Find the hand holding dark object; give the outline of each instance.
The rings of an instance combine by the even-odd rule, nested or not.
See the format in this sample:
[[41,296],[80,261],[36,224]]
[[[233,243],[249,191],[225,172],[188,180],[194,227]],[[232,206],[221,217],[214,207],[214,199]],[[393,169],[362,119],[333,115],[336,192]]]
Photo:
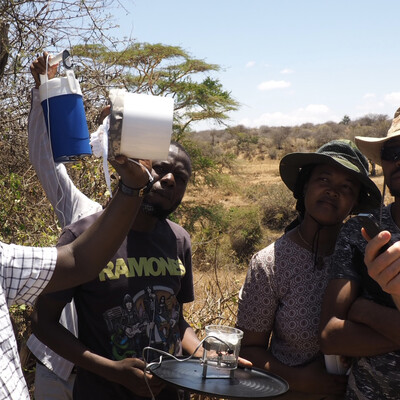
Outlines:
[[392,297],[399,309],[400,304],[400,241],[393,243],[388,249],[382,253],[380,251],[381,248],[391,240],[391,234],[387,231],[382,231],[372,239],[367,236],[365,230],[362,233],[365,239],[370,241],[369,242],[366,247],[365,252],[364,261],[368,269],[368,273],[380,286],[382,290],[392,295]]
[[145,372],[145,362],[137,358],[126,358],[126,359],[114,362],[115,368],[111,379],[127,388],[135,394],[140,396],[151,397],[151,394],[147,384],[150,386],[151,391],[154,396],[158,395],[161,390],[166,386],[160,379],[149,373]]
[[[361,223],[363,228],[369,237],[369,240],[373,238],[377,235],[384,230],[379,224],[378,222],[373,215],[374,214],[361,213],[357,215],[357,217]],[[380,253],[381,253],[388,249],[392,243],[393,242],[389,241],[380,249]]]

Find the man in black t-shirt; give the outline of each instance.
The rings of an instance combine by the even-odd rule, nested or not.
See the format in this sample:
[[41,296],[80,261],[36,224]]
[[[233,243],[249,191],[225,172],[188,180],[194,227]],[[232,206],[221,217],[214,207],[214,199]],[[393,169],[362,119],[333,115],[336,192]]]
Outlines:
[[[194,300],[191,260],[191,247],[189,234],[166,217],[178,207],[184,195],[191,172],[191,161],[185,150],[177,143],[170,145],[168,160],[153,162],[153,173],[155,182],[151,190],[145,197],[141,208],[124,242],[96,279],[76,288],[40,298],[37,304],[35,330],[38,337],[62,356],[72,361],[78,368],[74,389],[74,399],[111,399],[140,399],[151,395],[144,378],[145,363],[142,359],[142,348],[149,346],[155,349],[145,354],[147,360],[158,356],[157,349],[177,355],[193,352],[199,343],[197,336],[183,317],[182,304]],[[65,304],[74,299],[78,314],[79,338],[75,338],[58,321]],[[102,213],[98,213],[83,219],[64,229],[59,241],[60,245],[75,240]],[[154,376],[148,375],[151,392],[159,398],[177,399],[177,392],[172,393]]]

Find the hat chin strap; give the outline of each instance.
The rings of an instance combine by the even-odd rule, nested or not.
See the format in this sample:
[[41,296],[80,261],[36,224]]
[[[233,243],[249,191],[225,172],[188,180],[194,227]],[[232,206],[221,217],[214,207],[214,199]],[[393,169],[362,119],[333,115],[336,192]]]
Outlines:
[[314,270],[318,265],[318,251],[319,245],[320,233],[323,228],[328,228],[334,226],[338,224],[322,224],[315,218],[311,215],[309,214],[310,218],[316,222],[317,226],[317,228],[312,240],[311,246],[313,255],[314,255]]
[[317,222],[317,229],[313,237],[311,245],[312,253],[314,257],[314,266],[313,264],[314,269],[316,269],[318,265],[318,252],[319,242],[320,232],[321,230],[324,226],[317,221],[314,217],[311,218],[316,222]]

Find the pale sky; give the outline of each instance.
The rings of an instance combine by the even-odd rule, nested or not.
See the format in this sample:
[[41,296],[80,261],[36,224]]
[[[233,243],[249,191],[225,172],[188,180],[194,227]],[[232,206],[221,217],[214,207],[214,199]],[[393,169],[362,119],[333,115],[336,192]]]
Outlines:
[[[308,122],[317,124],[329,121],[339,122],[347,113],[352,120],[367,114],[385,114],[392,118],[400,103],[400,0],[394,0],[272,0],[204,0],[200,1],[182,0],[124,0],[130,14],[118,12],[118,18],[122,35],[130,36],[139,42],[160,43],[180,46],[194,57],[220,66],[222,70],[214,75],[241,105],[239,110],[230,114],[229,125],[243,124],[248,127],[271,126],[293,126]],[[198,129],[213,128],[203,124]]]

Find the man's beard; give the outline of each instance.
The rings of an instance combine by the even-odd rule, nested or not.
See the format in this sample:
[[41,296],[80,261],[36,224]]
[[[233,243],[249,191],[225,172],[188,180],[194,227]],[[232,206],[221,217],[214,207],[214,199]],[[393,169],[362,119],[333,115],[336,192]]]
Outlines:
[[160,206],[161,205],[153,204],[148,203],[144,198],[141,208],[144,213],[151,216],[155,217],[159,219],[166,219],[169,215],[173,213],[179,205],[179,203],[175,205],[171,208],[169,209],[165,209]]

